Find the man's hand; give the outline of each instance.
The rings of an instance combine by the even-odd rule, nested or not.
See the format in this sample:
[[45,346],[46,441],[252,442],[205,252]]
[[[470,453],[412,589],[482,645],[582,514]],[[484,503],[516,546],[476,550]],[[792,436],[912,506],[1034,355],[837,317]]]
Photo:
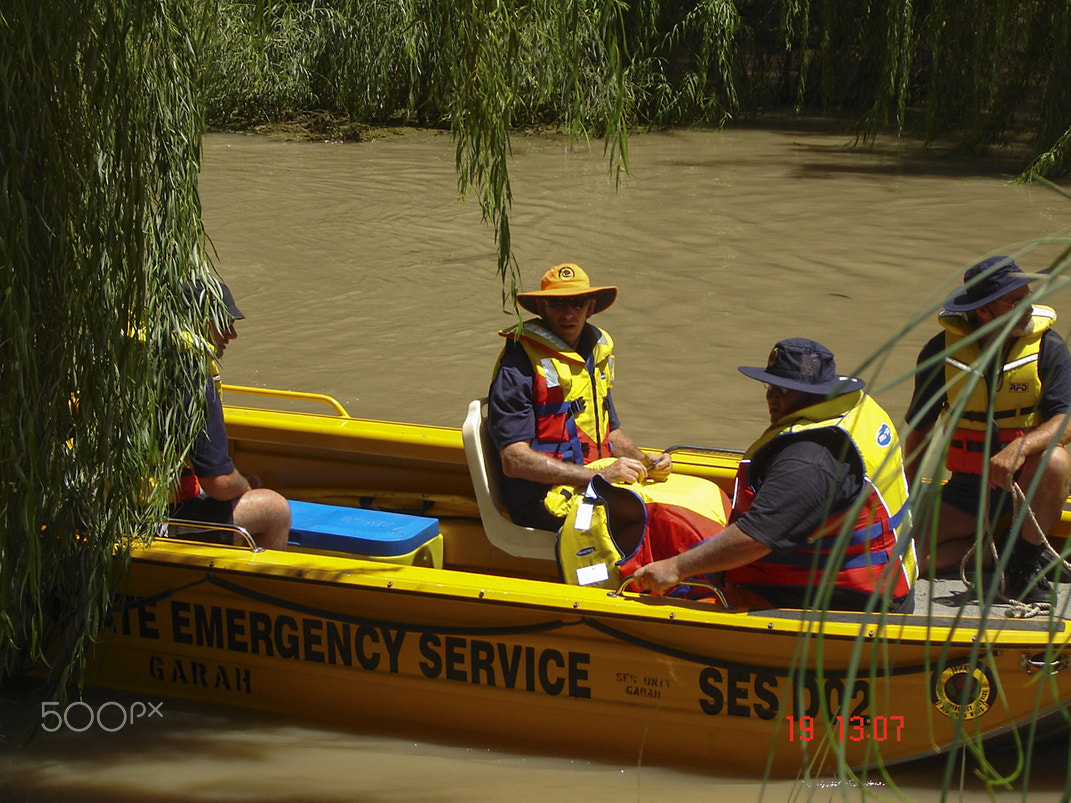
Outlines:
[[1012,441],[990,458],[989,486],[996,488],[1011,489],[1015,476],[1027,462],[1036,456],[1041,457],[1055,444],[1066,446],[1071,439],[1071,414],[1061,414],[1051,418]]
[[691,548],[672,557],[643,566],[631,577],[641,589],[661,594],[691,577],[721,571],[725,571],[751,563],[769,554],[770,549],[749,536],[734,523],[727,526],[721,533],[705,539]]
[[[623,478],[619,481],[634,482],[646,480],[663,481],[667,479],[672,470],[672,459],[670,455],[664,452],[656,456],[648,454],[639,449],[629,437],[620,429],[614,429],[609,435],[613,455],[620,456],[619,460],[630,460],[641,463],[643,473],[635,472],[635,479],[627,479]],[[605,474],[599,473],[607,479],[612,479]]]
[[676,558],[669,558],[664,560],[653,562],[640,567],[632,576],[632,581],[641,589],[660,595],[680,584],[681,578],[677,566]]
[[608,466],[595,472],[611,483],[631,483],[640,482],[647,477],[647,469],[643,461],[628,457],[623,457],[617,459]]
[[646,464],[647,478],[656,481],[664,481],[668,478],[672,471],[672,458],[668,453],[664,452],[657,456],[645,455]]
[[1028,456],[1024,446],[1023,439],[1017,438],[990,458],[988,482],[991,488],[1011,490],[1015,475],[1024,465]]

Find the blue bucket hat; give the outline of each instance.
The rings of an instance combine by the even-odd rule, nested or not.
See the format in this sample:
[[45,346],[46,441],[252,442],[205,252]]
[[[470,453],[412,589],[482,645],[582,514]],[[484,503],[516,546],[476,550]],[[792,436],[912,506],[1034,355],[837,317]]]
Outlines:
[[801,338],[781,340],[771,350],[766,368],[741,366],[737,369],[746,376],[770,384],[815,395],[842,395],[862,389],[866,385],[862,379],[839,375],[836,370],[834,356],[827,348],[812,340]]
[[1038,276],[1025,274],[1017,264],[1008,256],[995,256],[977,263],[968,268],[964,274],[963,287],[951,294],[945,301],[943,305],[946,310],[953,312],[964,312],[978,309],[1035,280]]

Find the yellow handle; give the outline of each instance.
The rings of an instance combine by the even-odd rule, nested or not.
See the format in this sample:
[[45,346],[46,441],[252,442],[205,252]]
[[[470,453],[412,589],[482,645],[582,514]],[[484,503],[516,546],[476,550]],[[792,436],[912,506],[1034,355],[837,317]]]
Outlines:
[[223,384],[223,393],[231,393],[281,398],[293,400],[299,400],[321,402],[331,406],[339,416],[347,418],[351,417],[339,401],[328,395],[271,389]]
[[[689,578],[681,581],[677,586],[685,585],[702,587],[712,591],[726,610],[731,610],[734,608],[728,602],[721,589],[708,582],[694,578]],[[626,587],[632,582],[633,576],[624,578],[616,593],[621,596],[624,592]]]

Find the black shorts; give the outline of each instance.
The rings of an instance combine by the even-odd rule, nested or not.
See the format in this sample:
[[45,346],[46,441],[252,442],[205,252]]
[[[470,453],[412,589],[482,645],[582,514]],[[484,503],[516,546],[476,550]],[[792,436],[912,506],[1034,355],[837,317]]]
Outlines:
[[[203,494],[170,506],[169,512],[170,518],[201,523],[234,525],[232,501],[217,500]],[[175,537],[211,543],[234,544],[234,533],[229,530],[208,530],[185,529],[175,533]]]
[[510,519],[517,525],[553,532],[557,532],[565,522],[565,518],[557,518],[547,511],[542,498],[526,503],[509,506]]
[[[941,491],[941,501],[973,516],[978,516],[980,500],[987,489],[980,475],[958,472],[953,472]],[[1003,489],[989,489],[988,508],[988,522],[993,525],[1001,516],[1013,514],[1014,502],[1011,492]]]

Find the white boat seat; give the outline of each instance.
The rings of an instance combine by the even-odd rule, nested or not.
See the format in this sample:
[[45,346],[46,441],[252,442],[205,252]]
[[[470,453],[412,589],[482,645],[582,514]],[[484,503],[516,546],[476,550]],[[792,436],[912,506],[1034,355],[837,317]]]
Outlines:
[[515,524],[509,519],[502,502],[500,486],[501,470],[499,456],[486,433],[487,398],[471,401],[462,429],[463,444],[480,514],[488,540],[495,546],[516,557],[555,560],[556,533]]

